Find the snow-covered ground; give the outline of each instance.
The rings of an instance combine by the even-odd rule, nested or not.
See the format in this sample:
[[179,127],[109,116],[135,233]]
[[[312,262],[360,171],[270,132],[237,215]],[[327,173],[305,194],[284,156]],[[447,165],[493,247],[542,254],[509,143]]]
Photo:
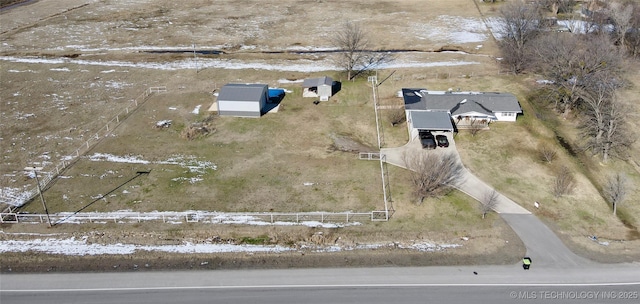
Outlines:
[[0,253],[7,252],[37,252],[53,254],[72,255],[80,256],[87,255],[116,254],[132,254],[138,251],[151,251],[181,253],[215,253],[238,252],[283,252],[293,250],[290,248],[277,245],[270,246],[264,245],[210,244],[197,244],[186,242],[180,245],[159,245],[155,246],[128,244],[88,244],[86,238],[79,240],[72,238],[63,239],[51,238],[44,239],[24,240],[14,240],[0,241]]
[[278,253],[292,251],[333,252],[360,250],[393,249],[400,249],[424,252],[434,252],[463,246],[459,244],[438,244],[426,242],[415,242],[407,244],[394,243],[374,244],[360,244],[353,246],[331,245],[302,245],[297,248],[278,245],[257,245],[239,244],[199,243],[184,242],[178,245],[148,245],[126,244],[119,243],[115,244],[98,244],[88,242],[88,237],[77,239],[73,237],[69,238],[57,238],[50,237],[27,240],[8,240],[0,241],[0,253],[11,252],[34,252],[75,256],[121,254],[133,254],[140,251],[147,251],[177,253],[236,253],[240,252],[247,253]]
[[[356,221],[342,222],[348,216],[352,217],[357,214],[349,212],[336,213],[324,212],[289,213],[230,213],[195,210],[176,212],[167,211],[141,212],[136,212],[129,210],[122,210],[110,212],[84,212],[80,213],[62,212],[49,215],[53,224],[109,223],[132,223],[148,221],[161,221],[174,224],[180,224],[188,222],[196,222],[214,224],[229,224],[263,226],[304,226],[318,228],[337,228],[360,225],[361,223]],[[31,222],[36,223],[41,223],[41,219],[46,215],[40,214],[19,214],[20,222],[25,223]],[[340,221],[331,220],[339,217]],[[360,215],[370,216],[365,213]],[[270,219],[273,214],[274,220]]]
[[[103,66],[111,68],[119,67],[149,69],[164,70],[201,69],[226,69],[230,70],[251,69],[278,71],[311,72],[336,71],[341,69],[328,61],[324,62],[319,62],[315,60],[302,59],[296,60],[287,60],[280,62],[275,62],[263,60],[236,60],[201,58],[196,61],[191,59],[179,60],[171,62],[143,62],[113,61],[99,61],[65,58],[18,57],[15,56],[0,56],[1,61],[21,63],[44,64],[64,64],[84,66],[84,65],[95,66]],[[411,54],[399,54],[394,54],[396,58],[390,62],[382,65],[378,68],[384,69],[403,68],[417,68],[440,67],[470,65],[481,64],[473,60],[422,61]],[[71,71],[71,68],[58,68],[58,70]],[[475,55],[468,55],[472,57]]]

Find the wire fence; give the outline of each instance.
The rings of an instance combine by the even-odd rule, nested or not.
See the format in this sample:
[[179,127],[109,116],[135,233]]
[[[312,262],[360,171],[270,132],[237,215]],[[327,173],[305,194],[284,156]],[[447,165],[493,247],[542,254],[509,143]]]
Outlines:
[[264,213],[255,212],[247,213],[229,213],[198,211],[185,211],[183,212],[133,212],[79,213],[67,212],[51,214],[0,213],[0,223],[46,223],[50,218],[52,225],[67,224],[98,223],[139,223],[144,222],[183,223],[193,223],[191,222],[222,224],[242,224],[259,225],[296,223],[310,225],[344,223],[354,223],[366,221],[378,221],[385,220],[382,216],[383,211],[361,212],[311,212],[289,213],[276,213],[272,212]]
[[[41,189],[46,189],[50,182],[68,167],[74,163],[83,155],[103,139],[109,135],[124,120],[153,94],[163,93],[167,91],[166,87],[162,86],[160,87],[152,87],[148,88],[136,98],[132,101],[120,112],[100,129],[96,132],[70,155],[58,164],[42,168],[42,175],[40,175],[39,182]],[[0,191],[0,203],[8,205],[3,212],[11,211],[12,208],[20,207],[38,195],[39,191],[37,185],[29,190],[20,192],[13,193],[5,191]]]

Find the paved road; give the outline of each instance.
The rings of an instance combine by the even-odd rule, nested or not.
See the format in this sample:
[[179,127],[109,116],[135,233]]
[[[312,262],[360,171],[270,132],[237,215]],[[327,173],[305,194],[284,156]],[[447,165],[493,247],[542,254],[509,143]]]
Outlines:
[[558,237],[543,223],[538,218],[531,214],[500,214],[503,219],[507,222],[525,244],[527,255],[532,258],[534,264],[542,266],[553,266],[561,268],[576,267],[593,264],[591,261],[581,257],[570,251]]
[[640,264],[592,265],[588,267],[561,269],[553,267],[534,267],[525,272],[519,265],[486,266],[399,268],[311,269],[166,272],[143,272],[92,274],[35,274],[3,275],[1,279],[0,302],[5,303],[263,303],[386,303],[392,302],[411,303],[431,302],[452,303],[486,302],[491,303],[512,303],[514,299],[556,303],[560,300],[575,300],[580,303],[601,303],[616,297],[616,303],[637,303],[640,286]]
[[[499,194],[498,203],[494,210],[510,225],[526,246],[526,254],[533,259],[533,265],[553,266],[563,268],[581,265],[590,264],[591,262],[571,252],[557,236],[543,223],[526,209],[504,195]],[[418,140],[414,139],[404,146],[396,148],[382,148],[380,153],[385,154],[386,161],[390,164],[406,168],[403,159],[403,153],[455,153],[460,159],[456,149],[455,141],[449,133],[450,148],[438,148],[434,150],[423,150]],[[461,183],[457,186],[459,190],[479,201],[487,193],[494,189],[485,183],[465,169]]]

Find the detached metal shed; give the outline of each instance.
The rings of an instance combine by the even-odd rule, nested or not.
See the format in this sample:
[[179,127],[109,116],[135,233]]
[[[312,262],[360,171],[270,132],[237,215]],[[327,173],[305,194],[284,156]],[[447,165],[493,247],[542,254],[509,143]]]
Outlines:
[[265,84],[235,84],[231,83],[223,86],[220,90],[217,101],[218,114],[224,116],[251,117],[259,117],[262,115],[264,107],[269,98],[268,86]]
[[303,80],[303,97],[319,97],[321,101],[327,101],[333,94],[333,86],[334,82],[332,78],[325,76],[318,78],[311,78]]

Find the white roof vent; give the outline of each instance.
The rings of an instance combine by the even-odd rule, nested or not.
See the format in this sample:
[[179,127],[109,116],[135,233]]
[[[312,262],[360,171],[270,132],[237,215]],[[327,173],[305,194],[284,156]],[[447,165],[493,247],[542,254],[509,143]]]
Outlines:
[[463,99],[460,103],[461,104],[468,102],[467,101],[467,99]]

